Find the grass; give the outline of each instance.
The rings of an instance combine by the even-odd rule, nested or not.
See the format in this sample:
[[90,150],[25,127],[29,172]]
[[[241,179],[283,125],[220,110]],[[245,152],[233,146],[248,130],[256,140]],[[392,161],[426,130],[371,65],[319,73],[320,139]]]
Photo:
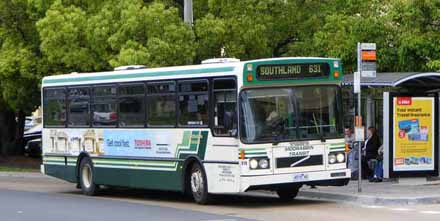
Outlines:
[[32,172],[34,173],[39,172],[39,169],[33,168],[28,168],[16,167],[4,166],[0,166],[0,172]]

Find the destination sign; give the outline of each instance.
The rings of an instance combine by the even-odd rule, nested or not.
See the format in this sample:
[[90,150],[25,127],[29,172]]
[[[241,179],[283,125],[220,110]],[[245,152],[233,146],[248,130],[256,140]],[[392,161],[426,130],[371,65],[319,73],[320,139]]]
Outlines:
[[257,79],[262,80],[269,80],[290,79],[299,79],[308,78],[325,77],[329,76],[330,72],[330,67],[328,63],[303,63],[301,64],[290,64],[268,65],[261,65],[257,67],[256,73]]

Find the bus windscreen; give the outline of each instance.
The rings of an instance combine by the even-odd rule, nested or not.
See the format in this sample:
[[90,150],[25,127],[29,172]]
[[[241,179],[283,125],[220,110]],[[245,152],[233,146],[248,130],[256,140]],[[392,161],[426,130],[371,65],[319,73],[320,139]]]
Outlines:
[[300,86],[302,87],[268,88],[250,89],[242,92],[240,98],[241,102],[240,106],[241,110],[241,132],[242,140],[246,143],[256,143],[305,140],[328,138],[335,138],[342,137],[342,128],[341,124],[342,116],[340,93],[340,88],[337,86]]

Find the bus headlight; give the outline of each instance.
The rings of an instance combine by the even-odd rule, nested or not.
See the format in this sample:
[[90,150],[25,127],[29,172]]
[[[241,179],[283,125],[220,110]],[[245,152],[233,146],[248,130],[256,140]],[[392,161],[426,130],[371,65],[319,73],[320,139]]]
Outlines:
[[249,165],[250,169],[254,170],[257,169],[269,169],[270,167],[270,162],[268,158],[251,158],[249,161]]
[[259,162],[259,167],[262,169],[267,169],[269,167],[269,163],[267,159],[260,159]]
[[345,154],[341,153],[338,153],[336,156],[337,162],[339,163],[343,163],[345,160]]
[[330,154],[328,157],[329,162],[330,164],[334,164],[337,160],[335,155],[334,154]]
[[251,159],[249,162],[250,168],[252,169],[256,169],[258,166],[258,161],[255,159]]

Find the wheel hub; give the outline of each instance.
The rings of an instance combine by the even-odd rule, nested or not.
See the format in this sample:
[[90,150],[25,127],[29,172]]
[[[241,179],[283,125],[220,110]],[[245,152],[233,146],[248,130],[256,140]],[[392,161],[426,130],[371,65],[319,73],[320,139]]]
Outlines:
[[204,187],[202,186],[204,185],[201,171],[199,170],[195,171],[194,171],[191,176],[191,186],[192,192],[198,194],[199,196],[202,192]]
[[92,174],[91,169],[89,165],[84,165],[84,167],[82,169],[82,178],[83,184],[86,188],[90,188],[91,187],[92,179]]

